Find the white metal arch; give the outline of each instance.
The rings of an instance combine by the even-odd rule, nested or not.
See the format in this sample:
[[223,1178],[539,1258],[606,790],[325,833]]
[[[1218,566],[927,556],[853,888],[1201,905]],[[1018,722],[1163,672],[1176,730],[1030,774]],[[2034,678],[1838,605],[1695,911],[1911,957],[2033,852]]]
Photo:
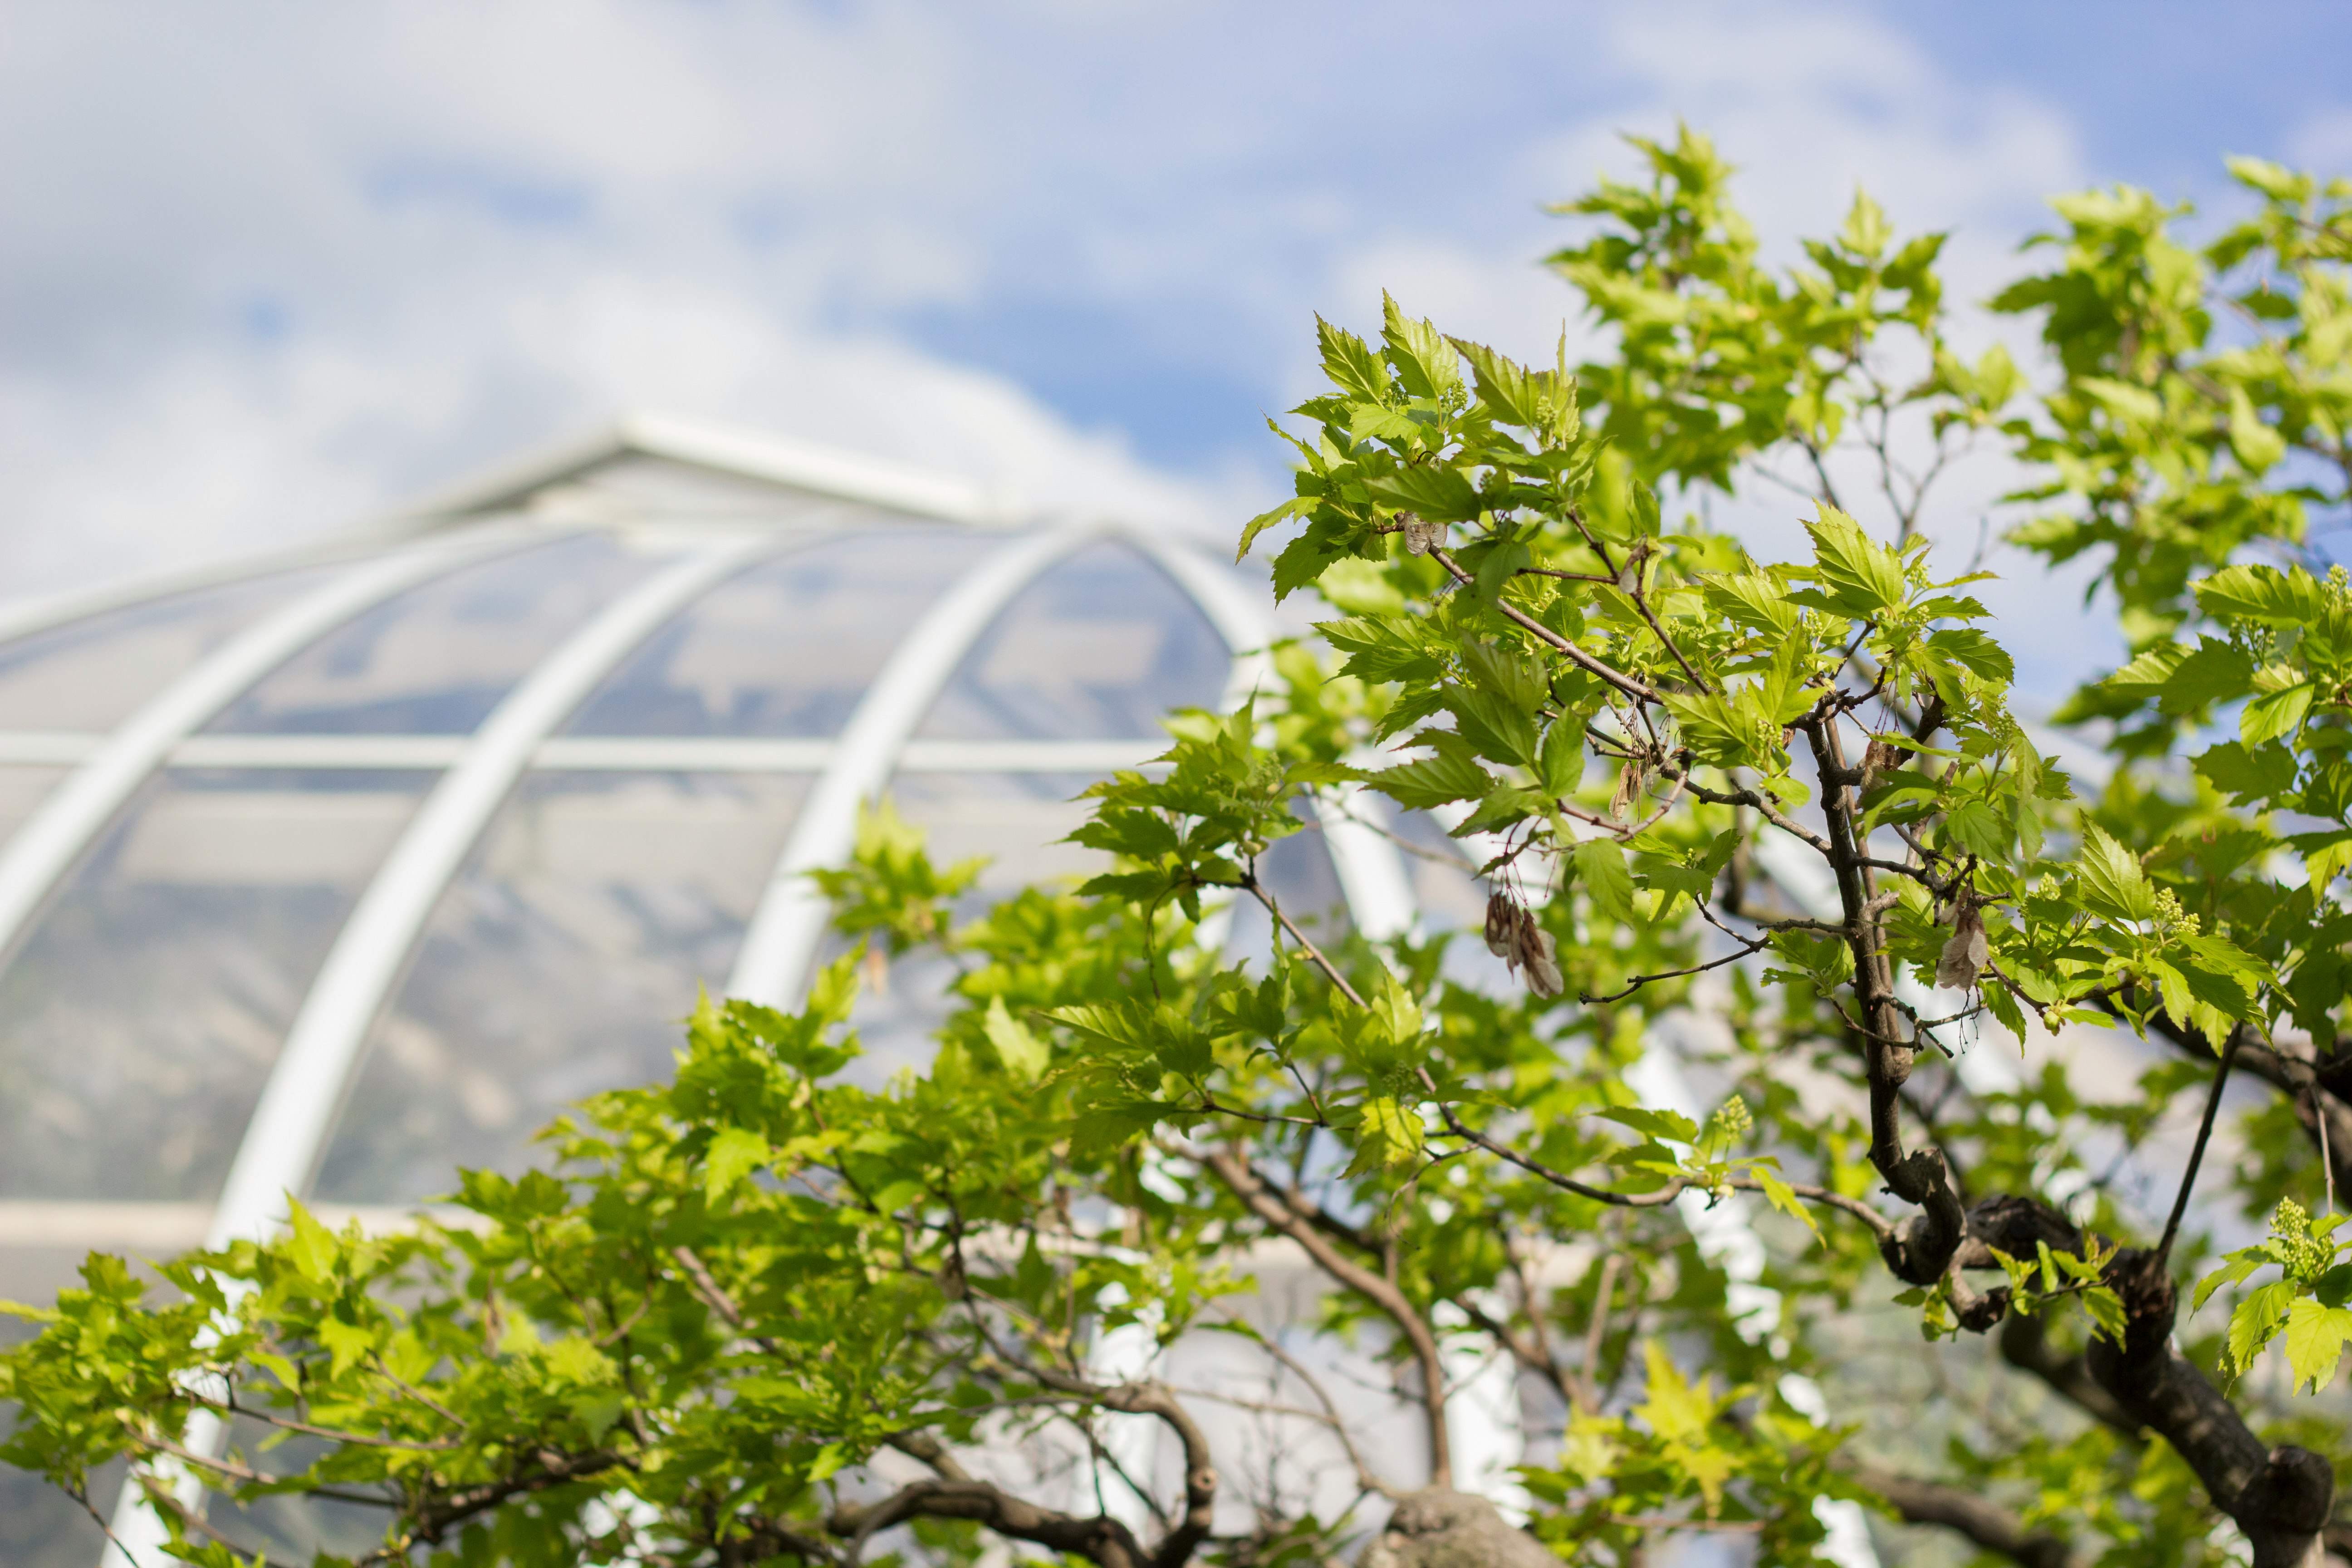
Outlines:
[[[1410,930],[1417,921],[1417,909],[1402,858],[1382,834],[1386,806],[1354,784],[1322,792],[1318,818],[1324,842],[1357,929],[1377,940]],[[1276,633],[1257,600],[1230,574],[1194,549],[1136,531],[1123,535],[1145,552],[1181,585],[1211,621],[1235,658],[1223,706],[1230,711],[1273,684],[1275,674],[1270,649]]]
[[512,534],[407,549],[352,569],[257,623],[193,666],[127,719],[49,795],[0,851],[0,954],[8,953],[55,887],[125,803],[178,745],[279,664],[329,631],[406,588],[516,543]]
[[769,534],[698,549],[616,601],[560,647],[499,703],[426,798],[345,922],[299,1011],[223,1188],[208,1246],[265,1235],[282,1216],[286,1194],[308,1184],[364,1040],[439,898],[539,746],[610,671],[647,637],[709,589],[789,542]]
[[[616,665],[667,620],[721,581],[792,542],[772,533],[698,549],[614,603],[552,653],[495,709],[417,812],[339,933],[292,1026],[231,1166],[205,1244],[212,1248],[268,1235],[285,1217],[287,1194],[307,1185],[336,1119],[370,1029],[447,885],[542,742]],[[126,1480],[103,1568],[119,1568],[159,1550],[166,1536],[134,1479]],[[213,1452],[224,1434],[217,1421],[203,1415],[192,1422],[184,1445],[198,1454]]]
[[854,710],[813,791],[804,802],[748,929],[726,988],[727,995],[776,1006],[790,1005],[829,922],[830,907],[807,873],[841,865],[854,848],[858,809],[885,787],[906,744],[971,647],[1016,595],[1052,565],[1104,534],[1097,530],[1057,530],[1029,535],[990,557],[947,593],[919,620]]

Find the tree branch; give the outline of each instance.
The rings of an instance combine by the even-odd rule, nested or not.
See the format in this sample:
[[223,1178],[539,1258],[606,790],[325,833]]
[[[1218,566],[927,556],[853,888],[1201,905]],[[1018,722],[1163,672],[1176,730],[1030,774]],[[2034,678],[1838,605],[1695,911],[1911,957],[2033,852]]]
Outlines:
[[1150,1568],[1155,1560],[1145,1552],[1126,1523],[1107,1515],[1082,1517],[1046,1509],[1011,1495],[982,1480],[938,1479],[917,1481],[880,1502],[864,1506],[847,1505],[835,1509],[826,1522],[829,1531],[850,1541],[853,1560],[865,1542],[882,1530],[918,1517],[975,1521],[1001,1536],[1080,1556],[1104,1568]]
[[2321,1531],[2332,1513],[2335,1476],[2326,1458],[2294,1445],[2272,1448],[2252,1432],[2236,1408],[2171,1342],[2178,1298],[2161,1258],[2150,1250],[2126,1249],[2108,1267],[2107,1279],[2126,1308],[2127,1329],[2121,1345],[2103,1336],[2093,1338],[2086,1359],[2092,1373],[2134,1419],[2164,1437],[2195,1469],[2215,1506],[2232,1518],[2253,1546],[2253,1568],[2314,1568],[2323,1556]]
[[1264,1223],[1296,1242],[1328,1276],[1371,1301],[1393,1321],[1411,1348],[1422,1377],[1431,1461],[1431,1486],[1444,1488],[1453,1485],[1450,1444],[1444,1418],[1444,1376],[1438,1345],[1429,1324],[1393,1281],[1342,1256],[1325,1234],[1299,1215],[1240,1157],[1223,1151],[1201,1151],[1194,1157]]
[[2012,1512],[1970,1490],[1900,1475],[1865,1465],[1855,1467],[1849,1472],[1859,1483],[1885,1498],[1908,1524],[1941,1526],[1954,1531],[1982,1549],[2007,1557],[2026,1568],[2070,1568],[2076,1562],[2066,1541],[2052,1533],[2029,1528]]
[[[1657,701],[1658,693],[1652,687],[1605,664],[1569,639],[1545,626],[1498,597],[1493,602],[1497,612],[1580,667],[1626,695],[1645,703]],[[1459,584],[1474,585],[1475,578],[1463,570],[1445,549],[1433,549],[1429,553]]]

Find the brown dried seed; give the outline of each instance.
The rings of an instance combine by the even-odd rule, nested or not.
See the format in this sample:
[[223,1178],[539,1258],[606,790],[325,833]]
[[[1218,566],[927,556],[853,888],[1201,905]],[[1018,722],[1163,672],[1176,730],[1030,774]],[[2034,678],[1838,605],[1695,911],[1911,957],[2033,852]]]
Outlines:
[[1506,893],[1498,890],[1491,893],[1486,913],[1484,935],[1490,952],[1496,956],[1509,959],[1513,953],[1516,936],[1516,907]]
[[1946,989],[1965,990],[1975,984],[1979,974],[1989,962],[1989,945],[1980,910],[1972,905],[1962,904],[1957,911],[1954,933],[1940,952],[1936,984]]
[[1646,770],[1638,759],[1629,759],[1623,765],[1609,806],[1609,815],[1622,820],[1629,806],[1639,795],[1646,782]]

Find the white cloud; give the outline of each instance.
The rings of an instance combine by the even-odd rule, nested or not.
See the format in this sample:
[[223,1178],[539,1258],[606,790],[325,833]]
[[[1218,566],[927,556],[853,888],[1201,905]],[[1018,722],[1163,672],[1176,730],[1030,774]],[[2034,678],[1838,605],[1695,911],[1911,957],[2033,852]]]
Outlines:
[[[1450,328],[1527,354],[1548,354],[1573,298],[1535,261],[1568,232],[1534,205],[1632,166],[1618,130],[1670,135],[1677,113],[1710,130],[1744,169],[1740,192],[1776,243],[1835,224],[1857,178],[1882,191],[1899,223],[1957,222],[1961,292],[1989,288],[2042,193],[2080,179],[2071,132],[2053,109],[1949,80],[1915,43],[1862,11],[1807,6],[1494,7],[1433,42],[1402,5],[1265,12],[1219,0],[1179,11],[1057,0],[836,6],[544,0],[486,8],[441,0],[328,8],[256,1],[204,11],[120,0],[75,7],[5,6],[11,43],[0,65],[0,574],[24,589],[217,553],[338,525],[462,469],[633,405],[658,405],[966,470],[1055,506],[1162,517],[1224,532],[1271,479],[1276,454],[1237,420],[1233,450],[1176,475],[1139,460],[1127,433],[920,347],[919,316],[1076,304],[1167,356],[1293,401],[1311,378],[1310,310],[1367,324],[1383,285]],[[1545,85],[1506,91],[1496,61]]]

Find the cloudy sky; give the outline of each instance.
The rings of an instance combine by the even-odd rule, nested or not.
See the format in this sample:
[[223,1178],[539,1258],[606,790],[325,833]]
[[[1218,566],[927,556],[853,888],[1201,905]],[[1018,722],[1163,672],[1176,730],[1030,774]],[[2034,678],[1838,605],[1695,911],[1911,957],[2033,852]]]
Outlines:
[[[5,0],[0,25],[0,591],[11,596],[314,535],[622,407],[649,405],[814,437],[979,475],[1054,507],[1119,510],[1222,533],[1284,485],[1259,417],[1307,388],[1312,311],[1362,321],[1385,287],[1452,329],[1533,352],[1558,333],[1570,299],[1535,262],[1569,230],[1539,207],[1633,165],[1619,133],[1669,134],[1678,116],[1710,132],[1743,169],[1743,197],[1776,243],[1834,224],[1859,180],[1907,227],[1952,226],[1958,293],[1979,299],[2010,271],[2049,191],[2125,179],[2177,198],[2221,199],[2223,151],[2352,169],[2352,11],[2336,0],[1981,0],[1977,4],[1653,4],[945,0],[937,3],[629,0],[280,4]],[[1950,526],[1970,535],[1991,474],[1963,489]]]

